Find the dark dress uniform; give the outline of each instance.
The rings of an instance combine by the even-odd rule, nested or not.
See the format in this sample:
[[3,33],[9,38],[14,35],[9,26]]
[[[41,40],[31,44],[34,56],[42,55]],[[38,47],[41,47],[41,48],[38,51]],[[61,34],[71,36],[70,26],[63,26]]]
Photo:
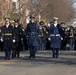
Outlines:
[[[46,43],[46,50],[50,50],[50,40],[49,42],[48,38],[47,36]],[[47,27],[47,32],[49,32],[49,27]]]
[[61,27],[58,23],[56,27],[55,27],[53,23],[50,27],[49,32],[49,36],[51,39],[51,46],[50,46],[52,49],[53,54],[53,58],[56,58],[54,57],[58,58],[59,52],[59,50],[61,46],[61,35],[62,37],[61,32],[62,32]]
[[28,38],[26,34],[26,28],[23,32],[23,39],[24,49],[27,50],[28,50]]
[[75,40],[74,45],[74,50],[76,50],[76,28],[75,26],[74,32],[74,36]]
[[0,51],[3,51],[3,44],[2,39],[2,35],[1,26],[0,29]]
[[63,40],[61,40],[61,50],[64,50],[65,48],[65,43],[64,45],[65,41],[65,28],[63,27],[61,27],[62,29],[63,34],[62,32],[63,38]]
[[12,58],[16,57],[16,54],[19,59],[20,52],[21,42],[21,38],[22,30],[21,25],[17,25],[19,26],[14,26],[13,29],[13,49]]
[[13,28],[10,24],[7,28],[5,24],[2,28],[3,41],[3,48],[5,52],[5,59],[10,59],[11,52],[12,48],[12,38]]
[[35,57],[35,56],[37,49],[38,43],[38,39],[37,41],[38,37],[39,28],[37,24],[38,23],[34,23],[30,22],[27,26],[26,31],[27,36],[28,34],[28,45],[30,53],[30,57],[29,58],[33,57],[34,59]]

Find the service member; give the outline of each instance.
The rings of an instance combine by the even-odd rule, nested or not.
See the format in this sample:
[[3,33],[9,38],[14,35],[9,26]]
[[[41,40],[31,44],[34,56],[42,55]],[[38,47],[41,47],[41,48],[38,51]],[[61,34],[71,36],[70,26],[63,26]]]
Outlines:
[[53,19],[53,24],[51,24],[49,32],[49,36],[48,40],[51,41],[51,46],[53,54],[52,58],[53,57],[54,58],[58,58],[59,54],[59,50],[61,46],[61,39],[63,39],[62,36],[62,32],[61,34],[62,30],[61,27],[58,23],[58,19],[59,18],[55,17]]
[[3,43],[3,47],[5,54],[5,59],[10,60],[10,58],[12,47],[12,38],[13,28],[10,24],[10,19],[9,18],[5,18],[5,24],[6,25],[2,26],[2,31],[3,41],[2,39]]
[[29,22],[26,29],[26,33],[28,36],[28,45],[30,53],[29,59],[30,58],[35,58],[36,53],[38,45],[38,39],[37,41],[38,37],[39,28],[36,22],[35,21],[35,17],[30,17],[31,21],[30,19],[30,24]]
[[3,46],[2,37],[2,33],[1,28],[3,27],[0,27],[0,51],[3,51]]
[[22,27],[20,23],[19,25],[19,19],[15,19],[14,21],[15,23],[13,29],[13,49],[12,58],[16,58],[15,57],[19,58],[20,56],[20,52],[21,40],[22,31]]

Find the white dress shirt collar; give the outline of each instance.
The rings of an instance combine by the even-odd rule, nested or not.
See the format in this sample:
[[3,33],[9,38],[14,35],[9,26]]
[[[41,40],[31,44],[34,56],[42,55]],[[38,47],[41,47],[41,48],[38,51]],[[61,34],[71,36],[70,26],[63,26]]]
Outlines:
[[18,26],[19,25],[15,25],[16,29]]
[[57,25],[58,24],[54,24],[55,28]]
[[7,24],[6,26],[8,29],[9,25],[9,24]]

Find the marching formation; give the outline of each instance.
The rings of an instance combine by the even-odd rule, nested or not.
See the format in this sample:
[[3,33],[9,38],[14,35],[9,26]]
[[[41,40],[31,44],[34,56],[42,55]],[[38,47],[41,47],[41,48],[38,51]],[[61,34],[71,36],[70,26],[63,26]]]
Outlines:
[[76,28],[75,28],[72,26],[68,26],[66,27],[64,22],[63,22],[60,24],[58,24],[58,18],[56,17],[54,17],[52,21],[49,25],[45,25],[45,23],[43,21],[39,22],[35,21],[35,17],[31,16],[30,18],[30,22],[28,23],[26,28],[24,28],[22,24],[19,24],[19,20],[17,19],[13,20],[15,21],[10,21],[10,19],[9,18],[5,18],[5,26],[4,24],[1,28],[0,26],[0,50],[5,52],[5,58],[3,59],[8,60],[12,59],[11,58],[13,59],[17,57],[18,59],[20,56],[20,51],[25,50],[29,50],[29,58],[31,58],[35,59],[37,50],[52,50],[52,57],[54,58],[58,58],[59,56],[59,50],[76,50]]

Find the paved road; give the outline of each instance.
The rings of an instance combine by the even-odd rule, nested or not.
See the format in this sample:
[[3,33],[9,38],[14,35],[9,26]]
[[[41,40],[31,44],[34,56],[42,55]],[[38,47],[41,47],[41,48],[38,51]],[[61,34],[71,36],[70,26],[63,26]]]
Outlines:
[[37,55],[36,59],[30,59],[28,58],[29,54],[29,52],[21,52],[21,58],[19,59],[15,58],[17,59],[6,61],[8,60],[3,60],[4,54],[2,51],[0,54],[0,75],[76,75],[76,52],[74,51],[61,51],[60,53],[60,57],[58,59],[54,59],[50,56],[52,55],[51,51],[39,51],[37,54]]

